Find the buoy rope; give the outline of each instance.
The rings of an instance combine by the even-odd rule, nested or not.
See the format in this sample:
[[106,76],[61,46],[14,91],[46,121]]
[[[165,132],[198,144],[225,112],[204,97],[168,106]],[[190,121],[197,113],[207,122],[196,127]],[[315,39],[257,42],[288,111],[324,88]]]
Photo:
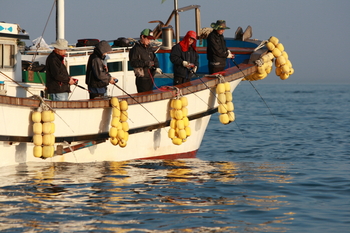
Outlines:
[[253,50],[256,51],[265,46],[265,45],[268,41],[269,40],[264,40]]

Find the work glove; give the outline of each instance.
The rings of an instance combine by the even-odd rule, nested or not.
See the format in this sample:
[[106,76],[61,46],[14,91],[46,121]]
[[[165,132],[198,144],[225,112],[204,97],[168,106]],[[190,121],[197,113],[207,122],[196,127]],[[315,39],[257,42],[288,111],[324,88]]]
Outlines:
[[234,56],[229,49],[228,51],[227,49],[228,54],[227,58],[233,58]]
[[162,74],[162,70],[160,68],[156,68],[156,73],[161,74]]
[[183,66],[187,68],[189,64],[189,62],[185,61],[183,61],[182,65],[183,63]]
[[197,66],[194,66],[192,70],[194,74],[195,72],[196,74],[197,68]]

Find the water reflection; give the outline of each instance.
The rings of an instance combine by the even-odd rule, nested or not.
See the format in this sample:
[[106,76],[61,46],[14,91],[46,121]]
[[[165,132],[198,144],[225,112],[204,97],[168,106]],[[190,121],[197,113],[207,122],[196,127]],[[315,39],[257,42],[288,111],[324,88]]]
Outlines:
[[96,163],[90,164],[72,164],[62,163],[42,165],[19,166],[0,170],[4,176],[0,189],[0,230],[12,231],[16,229],[23,231],[58,231],[62,232],[83,231],[140,232],[204,232],[263,231],[284,232],[293,221],[294,212],[283,210],[289,205],[287,197],[273,190],[293,181],[293,177],[287,173],[283,164],[257,163],[211,162],[195,159],[186,160],[162,160]]

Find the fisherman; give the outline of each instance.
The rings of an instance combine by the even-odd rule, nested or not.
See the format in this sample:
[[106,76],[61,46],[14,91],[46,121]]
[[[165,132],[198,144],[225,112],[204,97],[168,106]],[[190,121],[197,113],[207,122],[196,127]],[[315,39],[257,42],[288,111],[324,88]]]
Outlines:
[[89,57],[86,74],[86,84],[88,85],[88,89],[90,94],[90,99],[93,99],[97,97],[102,97],[106,95],[107,89],[108,84],[115,84],[116,79],[109,74],[107,65],[106,64],[106,57],[108,52],[112,51],[111,47],[107,41],[102,40],[97,44],[95,46],[94,51]]
[[214,30],[208,35],[207,42],[207,55],[209,71],[210,74],[222,71],[225,69],[226,63],[226,59],[229,58],[231,59],[234,58],[234,54],[231,53],[226,46],[226,45],[223,34],[226,29],[230,29],[230,28],[226,26],[226,24],[225,20],[217,20],[217,22],[216,23],[212,23],[211,26]]
[[68,44],[67,40],[63,39],[57,39],[55,43],[51,45],[55,48],[49,55],[46,60],[46,85],[47,91],[52,101],[68,101],[68,96],[70,92],[70,85],[76,84],[76,80],[71,77],[68,73],[66,66],[64,64],[64,59],[66,52],[68,48]]
[[172,47],[171,53],[170,55],[170,59],[173,64],[173,69],[174,77],[173,84],[175,85],[190,81],[190,80],[194,73],[196,73],[198,65],[198,55],[196,49],[196,43],[197,37],[196,32],[192,31],[188,31],[182,41]]
[[132,49],[131,49],[129,53],[129,57],[130,65],[133,67],[136,78],[136,81],[135,81],[138,93],[142,92],[151,91],[153,88],[154,79],[153,78],[156,73],[162,74],[162,70],[159,67],[159,63],[157,58],[150,45],[151,40],[154,40],[153,33],[150,29],[144,29],[140,35],[140,40],[136,42]]

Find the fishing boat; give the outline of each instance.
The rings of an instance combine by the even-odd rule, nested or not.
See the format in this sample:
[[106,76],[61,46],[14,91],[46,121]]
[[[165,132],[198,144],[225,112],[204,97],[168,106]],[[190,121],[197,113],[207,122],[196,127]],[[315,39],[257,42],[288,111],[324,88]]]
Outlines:
[[[206,51],[206,36],[209,29],[200,27],[200,6],[195,5],[179,8],[174,0],[174,9],[166,23],[160,23],[154,30],[156,39],[153,45],[164,73],[154,77],[155,89],[149,92],[137,93],[134,73],[129,64],[128,56],[131,46],[114,46],[107,63],[111,75],[120,81],[115,85],[109,85],[106,98],[90,99],[85,85],[85,72],[88,59],[94,48],[93,46],[70,46],[64,61],[70,75],[79,80],[79,85],[72,86],[69,101],[50,101],[45,92],[46,73],[38,69],[45,61],[52,48],[38,48],[31,50],[22,50],[17,41],[28,40],[29,36],[22,33],[19,24],[0,23],[0,125],[0,167],[35,162],[61,162],[84,163],[103,161],[122,161],[140,159],[167,159],[194,158],[200,146],[211,116],[219,111],[220,120],[224,125],[234,121],[234,111],[231,94],[242,80],[252,81],[265,78],[271,70],[272,64],[283,56],[283,49],[274,52],[280,43],[273,37],[267,40],[251,39],[252,31],[249,26],[244,32],[241,27],[237,29],[235,38],[226,38],[227,46],[236,58],[227,62],[228,66],[223,72],[208,74]],[[169,59],[171,47],[180,40],[178,24],[178,12],[194,10],[196,17],[197,46],[200,64],[195,78],[186,83],[175,86],[172,85],[172,65]],[[282,69],[288,59],[277,64],[282,79],[292,74],[290,63],[288,73]],[[175,15],[175,30],[169,25]],[[61,5],[63,0],[58,0],[57,9]],[[108,41],[113,45],[114,40]]]

